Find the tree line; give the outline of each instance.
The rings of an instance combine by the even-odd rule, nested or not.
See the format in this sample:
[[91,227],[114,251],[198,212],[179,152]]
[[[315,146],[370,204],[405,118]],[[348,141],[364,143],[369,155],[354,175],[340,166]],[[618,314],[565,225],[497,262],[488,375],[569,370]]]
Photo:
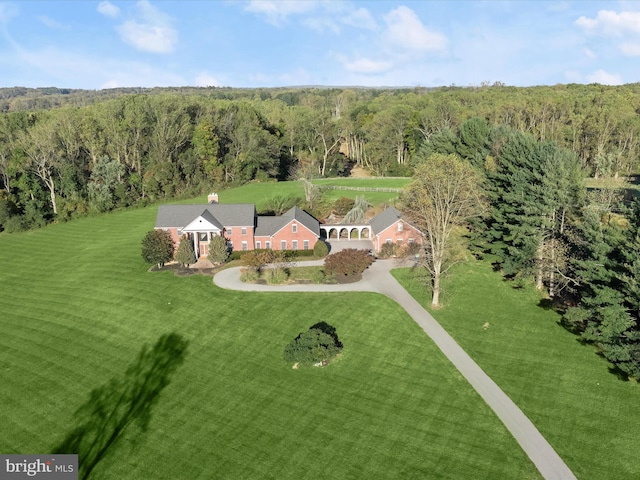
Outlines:
[[513,286],[532,284],[563,314],[563,324],[587,343],[595,344],[602,355],[614,365],[613,370],[621,376],[640,379],[640,201],[636,200],[625,205],[603,204],[598,196],[587,195],[585,184],[585,166],[577,152],[561,147],[555,142],[536,138],[533,134],[499,125],[490,125],[484,118],[473,118],[464,123],[456,134],[439,132],[416,155],[416,170],[412,181],[402,196],[404,210],[425,233],[425,254],[420,262],[431,274],[432,305],[438,306],[441,274],[461,258],[459,244],[461,237],[476,256],[487,257]]
[[[499,126],[531,135],[535,140],[552,142],[576,155],[586,174],[598,177],[627,176],[637,169],[640,99],[638,84],[615,87],[571,85],[523,88],[487,85],[480,88],[402,89],[145,89],[128,89],[91,92],[56,89],[1,89],[9,105],[0,116],[0,229],[13,231],[40,226],[49,221],[138,204],[159,198],[194,194],[223,185],[257,180],[284,179],[292,175],[305,177],[343,175],[356,165],[378,176],[411,176],[422,147],[438,148],[438,144],[459,136],[480,160],[487,156],[486,146],[477,145],[474,137],[484,134],[476,128],[486,128],[469,120],[482,119],[491,127]],[[57,99],[39,108],[14,103],[26,99]]]

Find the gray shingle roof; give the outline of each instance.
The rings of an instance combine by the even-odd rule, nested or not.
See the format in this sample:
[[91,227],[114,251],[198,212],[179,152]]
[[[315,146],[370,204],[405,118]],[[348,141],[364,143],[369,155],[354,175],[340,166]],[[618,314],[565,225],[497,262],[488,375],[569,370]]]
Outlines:
[[255,232],[255,236],[271,236],[285,226],[288,221],[281,216],[257,216],[257,224]]
[[213,204],[205,205],[200,204],[196,205],[163,205],[159,206],[155,225],[156,228],[182,228],[201,215],[212,223],[221,227],[246,226],[254,226],[255,216],[255,206],[252,204]]
[[400,211],[393,207],[388,207],[384,211],[372,218],[369,222],[375,235],[381,232],[392,225],[399,220],[402,219],[402,215]]
[[287,222],[288,222],[294,219],[301,223],[303,225],[317,235],[320,236],[320,232],[319,223],[316,219],[306,212],[302,210],[299,207],[295,206],[292,208],[283,215],[283,217],[288,219]]
[[296,206],[295,206],[280,216],[258,216],[257,219],[256,236],[272,236],[292,221],[295,220],[310,230],[318,236],[320,236],[319,222],[313,217]]

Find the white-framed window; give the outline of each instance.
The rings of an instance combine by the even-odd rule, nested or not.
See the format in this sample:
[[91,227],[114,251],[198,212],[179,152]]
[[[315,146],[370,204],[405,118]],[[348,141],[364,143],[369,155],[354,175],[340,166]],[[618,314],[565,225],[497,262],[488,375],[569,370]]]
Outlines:
[[292,250],[298,250],[298,242],[297,240],[293,240],[292,243]]
[[266,241],[265,244],[265,249],[270,250],[271,248],[271,243],[270,241]]
[[398,224],[398,232],[403,232],[403,224],[404,223],[400,222]]
[[309,250],[309,240],[304,240],[303,243],[303,249],[305,250]]
[[256,241],[256,249],[261,249],[261,241]]
[[243,241],[242,244],[242,251],[247,251],[248,249],[248,245],[246,241]]
[[[183,235],[183,230],[181,229],[177,229],[177,234],[178,238],[181,238]],[[167,230],[165,229],[164,229],[165,231]]]
[[241,229],[241,233],[242,235],[246,235],[247,234],[247,230],[246,227],[242,227]]
[[226,230],[226,232],[228,235],[232,235],[232,227],[228,227]]
[[388,244],[392,244],[392,240],[390,239],[386,239],[386,243]]
[[414,243],[415,239],[413,238],[409,238],[408,240],[408,244],[410,244],[410,245]]
[[287,248],[287,244],[286,240],[281,240],[281,250],[286,250]]
[[292,233],[297,233],[297,224],[293,223],[295,224],[292,224]]

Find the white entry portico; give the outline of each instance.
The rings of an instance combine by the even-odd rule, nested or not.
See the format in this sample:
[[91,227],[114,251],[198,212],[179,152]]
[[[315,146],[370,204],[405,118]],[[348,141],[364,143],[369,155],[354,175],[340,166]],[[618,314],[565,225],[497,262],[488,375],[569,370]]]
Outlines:
[[197,258],[208,255],[208,249],[210,240],[215,236],[219,236],[223,234],[224,227],[218,223],[212,215],[205,211],[182,229],[182,234],[188,234],[191,239],[196,257]]

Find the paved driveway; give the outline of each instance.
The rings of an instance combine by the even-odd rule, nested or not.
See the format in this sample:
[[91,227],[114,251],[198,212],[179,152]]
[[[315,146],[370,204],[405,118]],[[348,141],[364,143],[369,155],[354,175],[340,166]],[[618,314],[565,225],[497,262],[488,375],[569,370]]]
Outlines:
[[[214,275],[214,283],[222,288],[247,291],[294,291],[311,292],[372,291],[388,296],[404,308],[407,312],[421,327],[497,415],[535,465],[543,477],[548,480],[572,480],[577,479],[564,462],[532,423],[519,408],[455,341],[423,307],[404,289],[390,273],[391,269],[400,265],[394,260],[378,260],[364,273],[361,281],[352,284],[336,285],[289,285],[277,286],[246,284],[240,281],[240,267],[224,270]],[[324,261],[304,262],[305,265],[322,265]]]

